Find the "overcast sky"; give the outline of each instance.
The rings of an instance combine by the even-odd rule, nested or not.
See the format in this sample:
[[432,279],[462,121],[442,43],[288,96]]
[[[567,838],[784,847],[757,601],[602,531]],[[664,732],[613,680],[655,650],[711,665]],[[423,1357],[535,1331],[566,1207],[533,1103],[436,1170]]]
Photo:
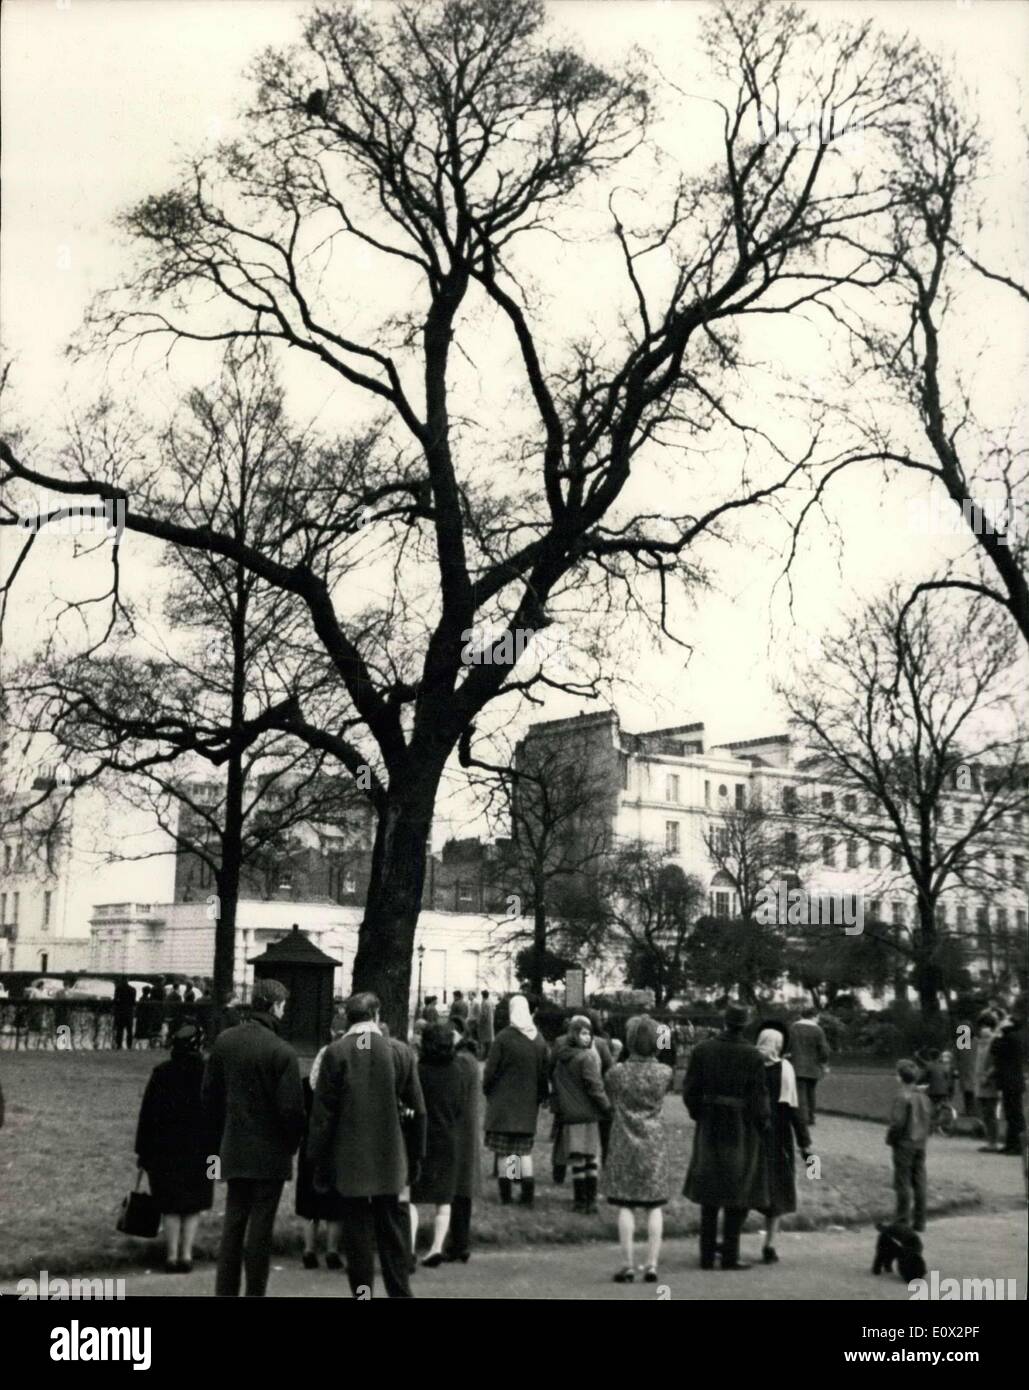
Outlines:
[[[118,209],[170,183],[177,160],[229,134],[247,94],[243,71],[263,46],[287,43],[297,35],[303,6],[279,0],[6,0],[2,9],[3,225],[0,270],[3,345],[17,360],[15,382],[19,414],[34,424],[59,422],[68,401],[82,391],[60,356],[93,294],[117,280],[125,261],[110,227]],[[813,527],[795,571],[799,633],[791,627],[782,600],[772,601],[781,532],[756,528],[718,561],[714,590],[674,615],[674,626],[694,645],[691,661],[672,649],[631,662],[634,685],[618,698],[624,723],[633,730],[702,718],[715,740],[756,736],[782,725],[781,713],[770,697],[770,682],[786,667],[792,646],[896,577],[925,577],[959,542],[915,538],[888,519],[881,487],[868,475],[844,479],[834,491],[828,511],[846,524],[847,546],[831,528]],[[994,143],[1002,186],[983,190],[994,223],[984,235],[1001,252],[1026,216],[1026,148],[1016,78],[1029,69],[1029,5],[998,0],[888,0],[882,4],[816,0],[811,9],[851,20],[869,16],[896,34],[906,29],[958,62]],[[615,65],[634,43],[652,52],[663,74],[687,90],[697,69],[696,25],[703,6],[684,0],[561,0],[551,5],[554,19],[601,59]],[[990,299],[989,313],[969,327],[969,362],[984,348],[997,394],[1015,396],[1011,366],[1025,358],[1025,317]],[[290,396],[298,410],[332,417],[336,382],[309,376]],[[156,410],[175,399],[184,375],[147,385]],[[667,135],[667,148],[685,163],[696,154],[686,118],[681,133]],[[801,331],[794,350],[817,371],[819,342]],[[572,713],[582,702],[558,700],[546,713]],[[583,276],[581,304],[596,297],[598,287]],[[175,366],[188,377],[190,363]]]

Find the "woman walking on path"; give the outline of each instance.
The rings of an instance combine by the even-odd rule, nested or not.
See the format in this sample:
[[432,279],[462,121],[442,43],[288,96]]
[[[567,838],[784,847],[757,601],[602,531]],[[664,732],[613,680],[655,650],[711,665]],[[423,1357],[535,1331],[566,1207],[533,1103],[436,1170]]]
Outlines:
[[595,1214],[601,1144],[599,1122],[610,1111],[610,1103],[603,1085],[600,1058],[594,1045],[590,1020],[581,1014],[570,1019],[566,1035],[555,1044],[551,1073],[554,1113],[559,1126],[554,1155],[555,1169],[571,1166],[573,1177],[574,1211],[583,1214]]
[[135,1145],[139,1165],[147,1174],[151,1193],[163,1218],[167,1252],[165,1270],[169,1273],[188,1273],[192,1268],[193,1248],[201,1212],[211,1209],[213,1201],[213,1182],[208,1170],[209,1156],[216,1149],[207,1128],[201,1099],[204,1071],[199,1029],[186,1025],[172,1038],[170,1058],[158,1064],[152,1072],[141,1103]]
[[638,1016],[627,1022],[627,1060],[615,1064],[606,1077],[606,1088],[612,1104],[611,1135],[604,1176],[608,1202],[618,1208],[618,1228],[623,1264],[614,1282],[631,1282],[635,1279],[634,1248],[636,1208],[647,1212],[647,1261],[644,1271],[645,1282],[656,1282],[663,1230],[663,1207],[669,1199],[670,1178],[667,1142],[662,1117],[662,1105],[673,1079],[673,1069],[657,1060],[658,1027],[650,1017]]
[[764,1060],[771,1115],[770,1124],[762,1136],[768,1180],[768,1205],[761,1210],[766,1219],[766,1230],[762,1258],[767,1265],[778,1262],[775,1240],[781,1215],[796,1211],[797,1204],[795,1174],[795,1139],[806,1162],[811,1149],[810,1134],[800,1107],[796,1077],[791,1063],[782,1056],[786,1042],[785,1029],[771,1024],[761,1029],[756,1045]]
[[485,1144],[496,1154],[499,1167],[498,1187],[501,1202],[509,1205],[512,1199],[512,1182],[521,1183],[520,1201],[522,1205],[533,1206],[535,1185],[532,1153],[540,1105],[549,1098],[547,1046],[533,1023],[528,1003],[523,995],[513,995],[509,1005],[509,1024],[498,1033],[491,1046],[484,1070],[482,1085],[487,1099]]
[[443,1262],[443,1248],[450,1222],[452,1204],[456,1193],[460,1152],[460,1128],[467,1086],[467,1072],[456,1063],[454,1031],[448,1021],[430,1023],[423,1033],[418,1072],[425,1104],[427,1125],[426,1150],[417,1178],[411,1185],[412,1226],[417,1227],[416,1203],[435,1204],[432,1244],[421,1264],[433,1269]]
[[999,1091],[991,1057],[991,1046],[995,1035],[996,1019],[992,1014],[982,1014],[977,1021],[977,1036],[974,1041],[975,1063],[975,1083],[976,1103],[985,1134],[986,1143],[978,1152],[993,1153],[999,1150],[999,1131],[997,1114]]
[[[308,1155],[308,1133],[313,1096],[324,1055],[330,1044],[325,1044],[314,1058],[309,1077],[302,1082],[308,1125],[299,1150],[294,1211],[305,1221],[303,1267],[310,1270],[318,1267],[317,1245],[320,1223],[326,1222],[326,1267],[331,1270],[343,1269],[343,1261],[339,1252],[342,1234],[342,1200],[334,1190],[320,1192],[315,1189],[313,1167]],[[338,1013],[331,1022],[332,1042],[345,1035],[347,1028],[345,1016]]]

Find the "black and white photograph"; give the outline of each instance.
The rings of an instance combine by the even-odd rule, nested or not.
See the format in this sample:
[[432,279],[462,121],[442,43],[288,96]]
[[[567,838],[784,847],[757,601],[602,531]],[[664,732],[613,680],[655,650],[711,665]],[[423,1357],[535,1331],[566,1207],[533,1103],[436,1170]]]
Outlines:
[[[1029,1],[1010,0],[5,0],[0,11],[0,1282],[8,1347],[44,1373],[57,1362],[179,1374],[190,1326],[211,1372],[266,1371],[265,1337],[306,1377],[301,1342],[327,1349],[343,1303],[452,1299],[499,1303],[508,1334],[481,1334],[488,1375],[552,1323],[570,1353],[566,1302],[697,1303],[687,1344],[749,1372],[960,1362],[1004,1374],[1027,1293],[1026,1005],[1029,980]],[[391,1328],[411,1328],[409,1352],[470,1348],[467,1317],[425,1326],[383,1308],[369,1314],[367,1350],[392,1360]],[[610,1327],[578,1365],[600,1374]]]

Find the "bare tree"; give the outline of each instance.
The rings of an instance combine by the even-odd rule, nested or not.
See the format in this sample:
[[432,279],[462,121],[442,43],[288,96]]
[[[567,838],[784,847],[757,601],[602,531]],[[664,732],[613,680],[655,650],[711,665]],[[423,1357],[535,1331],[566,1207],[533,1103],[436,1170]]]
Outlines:
[[799,884],[814,859],[814,846],[801,799],[779,810],[756,794],[746,805],[729,808],[705,828],[703,840],[710,859],[732,883],[736,891],[739,917],[752,920],[766,892],[779,882]]
[[864,845],[875,883],[914,888],[915,917],[907,932],[894,935],[891,943],[910,957],[923,1013],[937,1014],[941,987],[940,952],[947,938],[937,909],[960,888],[981,891],[1005,885],[1007,871],[997,869],[996,838],[1013,817],[1029,808],[1026,734],[1018,713],[1018,649],[1002,618],[981,595],[956,608],[931,595],[921,598],[900,625],[904,594],[895,586],[883,600],[872,604],[848,623],[842,635],[825,639],[822,661],[782,692],[812,751],[810,776],[842,791],[825,790],[812,805],[833,854],[841,841]]
[[[789,315],[853,285],[876,286],[883,274],[856,245],[855,229],[891,206],[888,184],[838,159],[831,127],[860,123],[871,140],[900,120],[919,75],[914,46],[880,38],[869,25],[825,29],[791,5],[720,5],[703,30],[717,105],[721,150],[711,170],[670,179],[646,142],[653,80],[631,61],[615,75],[547,38],[542,0],[445,0],[360,13],[348,5],[317,8],[299,46],[262,57],[245,137],[191,166],[177,186],[142,200],[121,219],[140,256],[134,277],[98,302],[90,322],[102,345],[273,341],[328,373],[377,416],[384,481],[363,496],[366,533],[394,562],[393,626],[370,635],[308,559],[286,559],[225,529],[194,524],[147,482],[147,469],[106,468],[102,457],[63,474],[0,442],[0,478],[131,502],[126,525],[136,534],[232,560],[300,601],[354,716],[338,726],[295,713],[289,726],[356,772],[376,762],[369,794],[379,819],[354,984],[379,990],[391,1020],[404,1018],[434,798],[448,758],[491,700],[554,678],[499,655],[512,640],[572,616],[584,631],[619,599],[667,628],[669,591],[703,577],[702,541],[748,509],[781,503],[816,470],[818,427],[796,458],[746,420],[747,371],[739,337],[748,316]],[[603,330],[578,322],[563,336],[557,297],[526,283],[549,233],[571,245],[605,230],[574,197],[588,188],[609,200],[608,240],[624,272]],[[525,388],[513,401],[484,364],[476,387],[487,419],[475,418],[464,368],[492,339],[513,350]],[[762,114],[815,102],[828,134],[811,148],[766,138]],[[636,502],[661,475],[666,458],[695,501],[654,514]],[[395,295],[361,303],[363,279],[335,260],[345,247],[355,262],[388,266]],[[496,624],[498,659],[469,665],[461,658],[471,630]],[[647,208],[633,215],[616,188],[632,173],[647,190]],[[696,474],[682,464],[696,440],[725,441]],[[594,682],[570,677],[557,683],[588,695]]]

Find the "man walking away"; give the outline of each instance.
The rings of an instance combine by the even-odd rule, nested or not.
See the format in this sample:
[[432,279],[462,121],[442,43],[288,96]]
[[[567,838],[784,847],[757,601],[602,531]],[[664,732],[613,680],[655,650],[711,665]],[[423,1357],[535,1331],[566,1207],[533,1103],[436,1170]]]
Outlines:
[[903,1225],[911,1225],[917,1233],[925,1230],[927,1189],[926,1166],[926,1152],[931,1123],[932,1106],[927,1094],[916,1087],[920,1068],[914,1060],[902,1059],[897,1065],[897,1074],[900,1085],[891,1110],[886,1140],[893,1152],[894,1184],[896,1195],[896,1222]]
[[725,1010],[723,1035],[700,1043],[692,1051],[683,1090],[683,1100],[696,1125],[691,1159],[683,1194],[701,1206],[701,1235],[700,1268],[711,1271],[715,1266],[719,1209],[724,1209],[722,1253],[722,1270],[746,1270],[752,1266],[739,1260],[740,1237],[749,1207],[763,1210],[768,1208],[767,1176],[761,1137],[770,1120],[770,1105],[761,1052],[742,1037],[747,1017],[746,1009],[732,1004]]
[[284,1013],[288,992],[278,980],[258,980],[254,986],[249,1020],[221,1032],[209,1056],[202,1095],[212,1134],[217,1137],[221,1178],[227,1181],[228,1190],[216,1282],[216,1295],[239,1296],[241,1270],[245,1267],[247,1296],[264,1296],[267,1287],[274,1222],[284,1183],[292,1178],[292,1157],[300,1145],[305,1125],[305,1108],[297,1056],[289,1044],[278,1036],[278,1022]]
[[489,991],[483,990],[481,994],[481,1002],[479,1010],[478,1031],[479,1056],[481,1061],[487,1057],[495,1037],[494,1010],[494,1005],[491,1000]]
[[[412,1051],[404,1045],[394,1046],[383,1036],[378,1023],[380,1004],[375,994],[358,993],[345,1004],[347,1033],[324,1051],[314,1095],[307,1141],[317,1189],[334,1190],[341,1196],[342,1236],[351,1291],[355,1297],[371,1297],[374,1290],[374,1258],[376,1250],[388,1297],[410,1297],[410,1232],[398,1198],[403,1189],[417,1178],[417,1167],[425,1149],[425,1106]],[[400,1111],[410,1112],[408,1141],[412,1157],[409,1165]]]
[[1023,1099],[1025,1084],[1019,1019],[1009,1016],[1002,1022],[990,1049],[990,1064],[1000,1093],[1005,1124],[1005,1143],[1001,1152],[1013,1155],[1022,1155],[1025,1133]]
[[113,998],[113,1016],[114,1048],[120,1051],[124,1045],[131,1050],[133,1046],[133,1029],[136,1000],[136,989],[123,977],[116,983]]
[[815,1093],[818,1082],[826,1072],[830,1053],[826,1036],[816,1019],[816,1010],[809,1005],[802,1010],[801,1017],[792,1027],[790,1035],[789,1056],[796,1074],[801,1111],[808,1126],[815,1125]]

